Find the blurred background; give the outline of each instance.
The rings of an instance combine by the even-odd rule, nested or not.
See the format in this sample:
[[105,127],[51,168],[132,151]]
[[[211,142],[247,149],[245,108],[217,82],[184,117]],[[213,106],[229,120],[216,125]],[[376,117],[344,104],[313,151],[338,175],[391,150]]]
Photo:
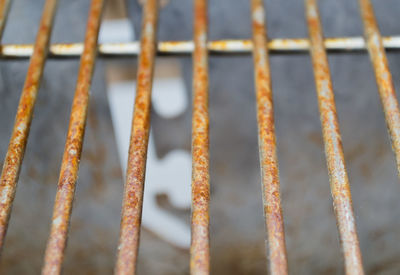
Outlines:
[[[211,274],[267,274],[267,266],[258,151],[252,55],[209,57],[210,82]],[[316,94],[309,54],[280,55],[270,57],[281,187],[289,266],[292,274],[343,274],[343,266],[324,155]],[[99,59],[93,79],[86,132],[64,266],[64,274],[111,274],[115,262],[119,230],[121,205],[132,109],[135,91],[136,58]],[[400,274],[400,241],[400,187],[372,68],[367,53],[329,54],[332,78],[365,270],[369,274]],[[147,170],[138,274],[189,274],[190,214],[190,158],[192,64],[190,56],[157,58],[153,93],[152,121]],[[49,59],[46,64],[32,124],[5,245],[0,262],[0,274],[39,274],[51,221],[51,216],[76,80],[79,61]],[[28,65],[28,60],[0,60],[0,165],[4,159]],[[209,0],[209,39],[251,39],[250,2],[241,0]],[[139,39],[143,0],[108,0],[99,38],[100,42],[125,42]],[[303,1],[293,0],[282,1],[265,0],[268,32],[270,38],[301,38],[308,36]],[[325,36],[330,37],[363,35],[357,0],[320,0],[319,4]],[[2,43],[34,43],[44,0],[13,0]],[[192,40],[193,14],[192,0],[162,0],[159,18],[159,40]],[[62,43],[83,41],[90,1],[60,0],[51,41]],[[375,1],[373,3],[382,35],[398,35],[400,4],[397,0]],[[388,57],[396,89],[400,86],[400,54],[392,51]]]

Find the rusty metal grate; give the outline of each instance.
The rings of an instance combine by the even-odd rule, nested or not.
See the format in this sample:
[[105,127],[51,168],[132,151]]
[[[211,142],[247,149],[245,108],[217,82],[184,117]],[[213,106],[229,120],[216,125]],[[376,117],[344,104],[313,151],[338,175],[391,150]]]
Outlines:
[[[57,7],[57,0],[46,0],[35,45],[1,45],[0,58],[31,58],[1,176],[0,191],[0,248],[3,246],[19,174],[29,133],[32,116],[46,58],[68,57],[81,59],[59,180],[50,233],[45,254],[43,274],[60,274],[66,245],[85,128],[91,80],[97,56],[117,57],[122,56],[139,56],[139,67],[137,77],[137,92],[133,118],[123,203],[119,246],[115,274],[135,274],[139,242],[147,149],[149,135],[152,80],[156,54],[172,55],[193,54],[192,177],[192,234],[190,270],[192,274],[209,274],[209,203],[210,197],[209,172],[208,54],[224,54],[253,53],[254,60],[258,131],[265,224],[267,233],[270,270],[272,274],[288,274],[287,260],[276,151],[272,93],[268,54],[273,53],[310,52],[314,71],[326,157],[336,218],[347,274],[363,274],[362,260],[358,239],[335,105],[326,51],[353,51],[368,50],[375,73],[378,89],[397,162],[397,167],[400,172],[400,113],[386,57],[385,50],[400,50],[400,36],[381,37],[375,20],[373,8],[369,0],[359,0],[365,35],[364,39],[360,37],[332,38],[324,39],[320,22],[316,0],[306,0],[306,18],[309,30],[309,39],[267,39],[264,5],[262,0],[251,0],[251,15],[254,40],[231,40],[207,41],[207,0],[194,0],[194,41],[157,42],[158,0],[147,0],[145,5],[141,41],[121,44],[104,44],[98,45],[97,41],[103,8],[105,0],[92,0],[88,20],[84,43],[49,45],[53,21]],[[10,0],[0,0],[0,38],[5,26]]]

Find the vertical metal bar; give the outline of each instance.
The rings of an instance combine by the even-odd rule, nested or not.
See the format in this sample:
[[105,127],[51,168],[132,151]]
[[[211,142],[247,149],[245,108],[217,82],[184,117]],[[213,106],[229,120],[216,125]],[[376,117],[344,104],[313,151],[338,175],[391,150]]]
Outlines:
[[6,23],[9,11],[10,5],[11,0],[0,0],[0,40],[2,37],[3,33]]
[[192,129],[192,204],[191,243],[191,257],[190,266],[191,274],[209,274],[210,263],[209,246],[209,204],[210,196],[209,173],[209,125],[208,102],[208,60],[207,37],[207,0],[194,0],[194,39],[193,68],[193,106]]
[[139,243],[145,174],[150,122],[151,93],[157,40],[156,40],[158,12],[158,0],[147,0],[144,9],[141,43],[141,51],[139,59],[139,65],[137,77],[137,83],[135,104],[132,125],[128,160],[122,212],[120,236],[115,274],[135,274]]
[[61,272],[65,249],[67,241],[68,229],[72,210],[72,206],[78,174],[79,166],[85,129],[91,82],[97,54],[97,44],[102,12],[105,0],[92,0],[90,8],[85,38],[83,54],[82,54],[75,93],[73,101],[68,132],[63,157],[54,207],[51,228],[46,250],[44,264],[41,274],[60,274]]
[[398,172],[400,177],[400,117],[399,106],[394,87],[391,72],[390,72],[382,40],[376,21],[372,5],[369,0],[359,0],[360,9],[364,27],[364,34],[371,61],[372,62],[378,88],[378,90],[381,100],[392,145],[392,148],[395,154],[396,158]]
[[39,29],[37,35],[33,54],[30,61],[25,82],[18,107],[14,126],[8,149],[4,163],[0,181],[0,248],[3,246],[13,201],[15,196],[15,192],[19,174],[27,142],[32,116],[42,74],[48,50],[52,26],[57,4],[57,0],[47,0],[44,7]]
[[315,0],[306,0],[306,14],[311,44],[311,54],[314,71],[323,135],[326,156],[333,202],[342,249],[344,256],[346,274],[363,274],[362,260],[357,233],[352,204],[350,187],[346,170],[341,139],[334,98],[334,94],[331,81],[329,66],[325,49],[323,42],[323,34],[320,22],[317,5]]
[[276,143],[273,108],[273,99],[270,75],[267,41],[266,26],[263,2],[262,0],[252,0],[252,6],[253,52],[256,95],[257,107],[258,132],[260,159],[264,213],[269,245],[269,250],[270,270],[271,274],[287,274],[288,271],[283,217],[282,212],[280,196],[280,189],[278,163],[276,149]]

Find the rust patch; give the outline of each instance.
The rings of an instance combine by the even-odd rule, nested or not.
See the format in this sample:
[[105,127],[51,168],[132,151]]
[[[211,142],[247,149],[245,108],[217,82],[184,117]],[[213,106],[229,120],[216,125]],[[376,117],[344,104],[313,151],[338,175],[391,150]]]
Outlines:
[[352,204],[350,188],[345,163],[341,139],[334,98],[334,94],[331,81],[328,61],[323,41],[323,35],[318,12],[317,5],[315,0],[306,0],[306,16],[309,29],[309,33],[311,45],[311,54],[319,106],[327,164],[330,180],[330,184],[339,235],[345,262],[345,268],[346,274],[363,274],[362,260],[357,233]]
[[122,210],[122,216],[117,259],[115,270],[115,274],[135,274],[139,242],[143,199],[143,193],[145,176],[147,152],[150,124],[150,116],[151,94],[157,40],[156,37],[158,10],[158,0],[147,0],[145,5],[142,29],[141,48],[137,78],[137,84],[136,95],[132,125],[127,169]]
[[44,265],[42,270],[42,274],[60,274],[61,272],[65,249],[67,242],[68,231],[71,215],[79,166],[86,123],[88,107],[90,87],[97,53],[97,46],[98,34],[101,22],[101,17],[104,4],[104,0],[92,0],[90,8],[84,44],[84,50],[81,59],[76,88],[71,111],[70,120],[58,184],[57,192],[53,211],[53,215],[50,233],[45,254]]
[[278,173],[278,163],[276,151],[276,142],[274,122],[273,102],[269,66],[269,61],[267,47],[267,40],[263,0],[251,0],[252,7],[251,8],[253,33],[253,52],[257,109],[258,133],[261,171],[262,185],[262,195],[264,208],[265,224],[267,232],[268,244],[268,253],[270,264],[269,266],[271,274],[288,274],[286,249],[283,217],[280,196],[280,186]]
[[13,201],[15,196],[15,192],[20,170],[24,155],[34,108],[48,50],[52,26],[57,4],[57,0],[47,0],[44,7],[39,29],[36,38],[33,54],[30,61],[24,86],[22,92],[18,107],[14,126],[8,149],[4,163],[0,181],[0,249],[3,246]]
[[252,41],[250,40],[219,40],[215,41],[212,41],[208,42],[208,48],[210,51],[221,52],[247,52],[252,50]]

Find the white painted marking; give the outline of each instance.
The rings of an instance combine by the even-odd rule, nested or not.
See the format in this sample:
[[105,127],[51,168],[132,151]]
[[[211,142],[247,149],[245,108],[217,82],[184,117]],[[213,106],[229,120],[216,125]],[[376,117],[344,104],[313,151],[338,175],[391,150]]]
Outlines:
[[[171,242],[180,247],[187,248],[190,244],[190,227],[181,220],[169,213],[159,207],[156,201],[156,195],[161,194],[167,194],[171,202],[175,207],[186,208],[190,208],[190,197],[191,159],[189,153],[185,151],[179,150],[172,151],[164,159],[158,159],[156,154],[154,141],[151,132],[150,134],[147,161],[145,190],[144,196],[142,222],[144,226],[163,238]],[[135,88],[135,81],[119,83],[110,85],[108,95],[115,134],[122,167],[125,175],[128,156],[129,143]],[[173,106],[174,97],[164,97],[165,104]],[[166,86],[157,84],[157,79],[153,89],[157,94],[156,90],[161,89]],[[170,110],[170,114],[177,114],[176,110]],[[172,91],[159,91],[164,94]]]
[[[142,224],[156,234],[179,247],[186,248],[190,247],[190,227],[180,219],[160,208],[156,201],[156,196],[162,193],[166,194],[174,207],[185,208],[190,208],[191,158],[188,152],[181,150],[174,150],[162,159],[158,159],[154,142],[150,131],[147,160],[146,179],[143,207]],[[136,85],[135,81],[112,83],[108,89],[108,98],[117,145],[124,176],[126,170],[133,109]],[[163,117],[170,118],[180,114],[187,108],[187,99],[181,74],[176,77],[157,77],[157,70],[153,87],[152,103],[155,111]],[[101,28],[99,42],[104,43],[129,42],[134,40],[134,32],[128,20],[104,21]],[[146,29],[147,32],[153,29]]]
[[183,78],[168,77],[162,77],[164,78],[159,78],[154,82],[153,87],[152,103],[154,108],[158,114],[166,118],[171,118],[179,115],[186,109],[187,105],[187,99],[184,86]]
[[115,20],[106,20],[102,22],[99,34],[99,43],[121,43],[130,42],[134,40],[135,34],[130,21],[127,19],[117,19]]

